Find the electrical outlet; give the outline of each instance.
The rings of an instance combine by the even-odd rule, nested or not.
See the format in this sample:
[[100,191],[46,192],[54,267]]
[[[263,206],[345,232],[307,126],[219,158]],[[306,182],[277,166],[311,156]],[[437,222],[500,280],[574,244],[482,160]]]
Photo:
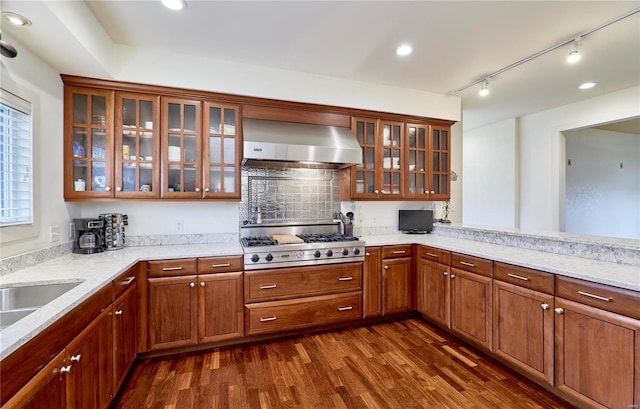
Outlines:
[[182,233],[184,229],[184,224],[183,220],[178,220],[176,223],[176,229],[177,233]]
[[74,223],[70,223],[69,225],[69,229],[68,236],[70,240],[74,239],[75,237],[75,228]]
[[50,229],[50,241],[51,243],[60,241],[60,230],[59,226],[51,226]]

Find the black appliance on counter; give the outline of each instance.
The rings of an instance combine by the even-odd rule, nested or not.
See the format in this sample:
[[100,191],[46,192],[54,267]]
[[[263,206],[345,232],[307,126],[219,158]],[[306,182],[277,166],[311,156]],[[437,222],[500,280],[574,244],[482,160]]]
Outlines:
[[124,248],[125,240],[125,228],[128,224],[128,217],[126,214],[114,213],[99,214],[100,219],[102,219],[104,224],[104,246],[107,251],[117,250]]
[[399,210],[399,230],[408,234],[425,234],[431,232],[433,229],[433,210]]
[[241,242],[244,252],[244,270],[267,269],[300,266],[309,266],[340,263],[363,262],[364,258],[365,243],[356,237],[343,234],[341,222],[319,223],[277,224],[246,225],[241,227]]
[[98,218],[80,218],[73,220],[74,228],[74,239],[72,252],[80,254],[90,254],[102,252],[104,251],[104,223],[102,219]]

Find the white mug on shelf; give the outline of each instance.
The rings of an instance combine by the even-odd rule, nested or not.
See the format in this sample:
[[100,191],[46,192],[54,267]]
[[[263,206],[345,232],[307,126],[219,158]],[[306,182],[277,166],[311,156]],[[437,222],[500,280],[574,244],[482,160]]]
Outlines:
[[77,191],[85,191],[85,180],[83,179],[76,179],[78,180],[74,181],[74,190]]

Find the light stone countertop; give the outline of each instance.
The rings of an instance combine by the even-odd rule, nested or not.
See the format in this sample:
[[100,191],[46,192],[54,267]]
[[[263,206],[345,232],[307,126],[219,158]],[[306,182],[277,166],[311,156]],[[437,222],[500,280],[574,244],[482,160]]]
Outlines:
[[[68,254],[4,276],[0,278],[3,287],[28,283],[83,281],[78,286],[19,321],[0,332],[0,359],[3,359],[115,278],[138,261],[231,255],[242,255],[242,249],[239,243],[215,243],[210,244],[127,247],[121,250],[90,255]],[[540,270],[566,276],[573,277],[633,290],[640,291],[640,267],[626,264],[619,264],[500,245],[430,234],[424,235],[387,234],[360,237],[369,246],[373,246],[416,243]]]

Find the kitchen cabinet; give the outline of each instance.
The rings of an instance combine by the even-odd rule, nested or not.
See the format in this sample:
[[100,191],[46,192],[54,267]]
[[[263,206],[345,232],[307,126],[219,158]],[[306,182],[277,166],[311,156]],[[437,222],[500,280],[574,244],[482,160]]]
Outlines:
[[39,409],[43,408],[52,409],[66,409],[66,377],[62,371],[65,361],[64,350],[53,359],[41,370],[16,394],[10,399],[3,403],[2,409]]
[[244,337],[243,294],[243,271],[198,275],[199,293],[199,343],[214,342],[229,339]]
[[573,279],[556,277],[555,322],[555,387],[562,393],[588,407],[603,407],[619,409],[637,407],[640,403],[640,309],[640,296],[632,292]]
[[113,198],[113,171],[114,167],[113,154],[113,111],[114,91],[77,87],[65,87],[65,95],[64,132],[65,136],[64,151],[64,194],[65,200],[73,200],[95,198]]
[[423,246],[420,248],[421,255],[418,261],[417,284],[417,310],[425,317],[429,320],[445,328],[450,327],[450,279],[449,281],[450,269],[447,258],[443,257],[441,261],[447,264],[443,264],[426,259],[421,253],[429,253],[437,256],[441,251],[433,249],[428,249]]
[[493,340],[494,352],[497,356],[531,377],[552,387],[554,374],[554,299],[553,292],[554,278],[552,274],[496,262],[494,271],[493,292]]
[[160,194],[160,96],[125,92],[115,92],[115,198],[158,198]]
[[372,199],[378,198],[380,193],[379,178],[378,174],[380,166],[379,162],[380,150],[380,145],[378,139],[379,120],[367,118],[359,118],[353,117],[351,128],[362,148],[363,164],[357,164],[351,168],[351,198]]
[[382,250],[383,259],[382,260],[382,316],[410,311],[414,309],[413,294],[413,270],[412,245],[401,245],[397,246],[384,246]]
[[135,360],[137,352],[137,287],[135,281],[126,291],[115,300],[112,306],[113,318],[113,322],[114,388],[116,390],[120,387]]
[[66,350],[66,356],[65,360],[67,409],[81,409],[90,408],[103,409],[108,407],[114,395],[113,372],[113,358],[112,341],[113,343],[111,309],[105,309],[99,317],[69,344]]
[[382,315],[382,288],[381,284],[382,274],[382,247],[365,247],[365,256],[363,266],[363,318],[375,317]]
[[455,334],[481,348],[490,351],[492,347],[492,261],[456,253],[452,253],[451,257],[450,282],[450,297],[451,309],[450,328]]
[[431,155],[430,178],[430,182],[428,190],[429,194],[428,196],[429,200],[449,200],[450,196],[450,185],[451,179],[450,175],[451,171],[450,164],[450,126],[436,125],[430,125],[430,130],[429,151]]

